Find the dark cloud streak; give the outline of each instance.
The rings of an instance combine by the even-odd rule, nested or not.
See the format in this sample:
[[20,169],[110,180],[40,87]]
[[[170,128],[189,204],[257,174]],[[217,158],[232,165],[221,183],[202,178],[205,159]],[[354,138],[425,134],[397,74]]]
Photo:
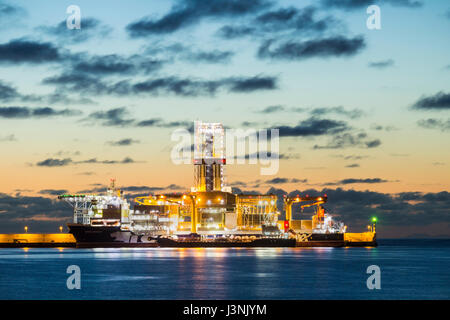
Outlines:
[[418,110],[445,110],[450,109],[450,93],[446,93],[441,91],[431,96],[424,96],[422,97],[417,101],[413,104],[412,108]]
[[70,109],[57,110],[49,107],[44,107],[36,108],[13,106],[7,107],[0,107],[0,118],[16,119],[37,118],[45,118],[57,116],[74,116],[82,114],[82,112],[78,110]]
[[266,58],[284,60],[302,60],[316,57],[325,58],[330,57],[353,56],[362,50],[366,45],[363,37],[360,36],[352,38],[348,38],[340,36],[326,38],[309,40],[300,42],[292,40],[276,45],[274,49],[273,46],[274,40],[269,40],[261,45],[258,51],[258,57],[264,59]]
[[186,1],[178,1],[166,15],[158,19],[144,18],[128,25],[126,28],[131,37],[143,37],[156,34],[163,34],[172,33],[185,27],[193,25],[206,18],[222,18],[226,17],[230,18],[244,16],[251,13],[256,13],[270,5],[268,1],[264,0],[218,0],[212,1],[192,0]]

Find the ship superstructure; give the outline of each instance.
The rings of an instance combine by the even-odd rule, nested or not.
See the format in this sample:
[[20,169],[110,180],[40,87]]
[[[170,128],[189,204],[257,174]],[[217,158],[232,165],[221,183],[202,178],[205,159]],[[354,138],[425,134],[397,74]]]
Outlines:
[[[177,246],[211,246],[211,238],[215,239],[213,245],[222,246],[242,245],[247,247],[250,242],[260,245],[277,246],[328,241],[339,243],[345,243],[346,226],[342,223],[334,221],[331,215],[326,212],[323,205],[327,200],[327,196],[312,197],[308,196],[284,197],[284,207],[286,211],[286,220],[279,220],[280,212],[277,206],[277,196],[273,194],[260,195],[248,194],[233,194],[226,184],[224,172],[226,163],[224,129],[221,123],[208,123],[196,122],[194,135],[194,185],[189,192],[173,194],[155,194],[147,196],[135,197],[132,210],[122,191],[115,188],[115,183],[113,179],[105,195],[85,194],[62,195],[58,197],[68,202],[74,207],[74,222],[68,225],[70,232],[75,236],[77,243],[142,244],[150,245],[155,242],[160,245]],[[293,220],[292,206],[298,203],[302,210],[307,207],[315,207],[315,213],[310,220]],[[363,235],[352,234],[355,239],[362,239],[361,243],[375,242],[374,224],[372,230]]]

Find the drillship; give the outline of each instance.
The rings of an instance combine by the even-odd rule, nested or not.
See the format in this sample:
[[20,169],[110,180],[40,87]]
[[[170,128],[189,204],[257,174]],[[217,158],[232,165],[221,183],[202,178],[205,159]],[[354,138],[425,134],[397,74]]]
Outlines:
[[[174,194],[158,194],[135,198],[133,210],[121,190],[116,189],[114,179],[105,195],[89,194],[65,194],[57,197],[70,203],[74,209],[74,222],[68,224],[69,231],[75,237],[78,247],[247,247],[286,247],[301,246],[305,247],[320,246],[376,246],[376,220],[372,221],[367,232],[359,233],[348,233],[344,224],[335,220],[323,207],[328,198],[324,195],[316,197],[307,196],[283,197],[286,220],[279,220],[280,212],[277,207],[277,196],[273,194],[260,195],[248,194],[233,194],[231,188],[225,185],[224,176],[224,167],[226,163],[224,140],[224,129],[221,123],[208,123],[196,122],[194,150],[194,185],[189,192]],[[301,209],[313,206],[315,214],[308,220],[293,220],[292,208],[298,203]]]

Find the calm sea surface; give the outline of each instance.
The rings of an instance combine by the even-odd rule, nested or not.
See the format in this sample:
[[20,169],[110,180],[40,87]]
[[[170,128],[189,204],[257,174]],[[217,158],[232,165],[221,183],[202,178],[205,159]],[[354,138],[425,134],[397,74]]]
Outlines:
[[[34,249],[0,249],[0,299],[450,299],[450,240],[380,240],[378,248],[213,248],[191,249],[174,248],[74,249],[70,248]],[[66,281],[70,275],[65,272],[69,265],[78,265],[81,270],[81,290],[67,290]],[[368,290],[366,284],[369,275],[365,271],[369,265],[378,265],[381,270],[381,290]]]

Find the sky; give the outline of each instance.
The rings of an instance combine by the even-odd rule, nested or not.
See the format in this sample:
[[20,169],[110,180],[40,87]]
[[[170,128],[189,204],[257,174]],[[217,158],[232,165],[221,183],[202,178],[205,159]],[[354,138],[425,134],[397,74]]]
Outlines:
[[[169,156],[175,144],[170,138],[175,129],[191,129],[194,121],[219,122],[232,129],[279,129],[279,172],[270,176],[261,175],[261,164],[235,164],[226,166],[227,185],[249,192],[329,194],[327,208],[358,232],[374,214],[379,217],[379,234],[384,237],[450,237],[450,139],[450,40],[450,4],[444,0],[342,0],[294,1],[248,0],[85,1],[0,1],[0,232],[21,232],[25,224],[34,232],[53,232],[72,218],[69,206],[56,200],[57,193],[101,192],[112,177],[130,195],[189,190],[193,182],[192,165],[175,165]],[[381,8],[381,29],[368,29],[366,9],[374,3]],[[66,24],[69,5],[77,5],[81,11],[81,28],[69,30]]]

